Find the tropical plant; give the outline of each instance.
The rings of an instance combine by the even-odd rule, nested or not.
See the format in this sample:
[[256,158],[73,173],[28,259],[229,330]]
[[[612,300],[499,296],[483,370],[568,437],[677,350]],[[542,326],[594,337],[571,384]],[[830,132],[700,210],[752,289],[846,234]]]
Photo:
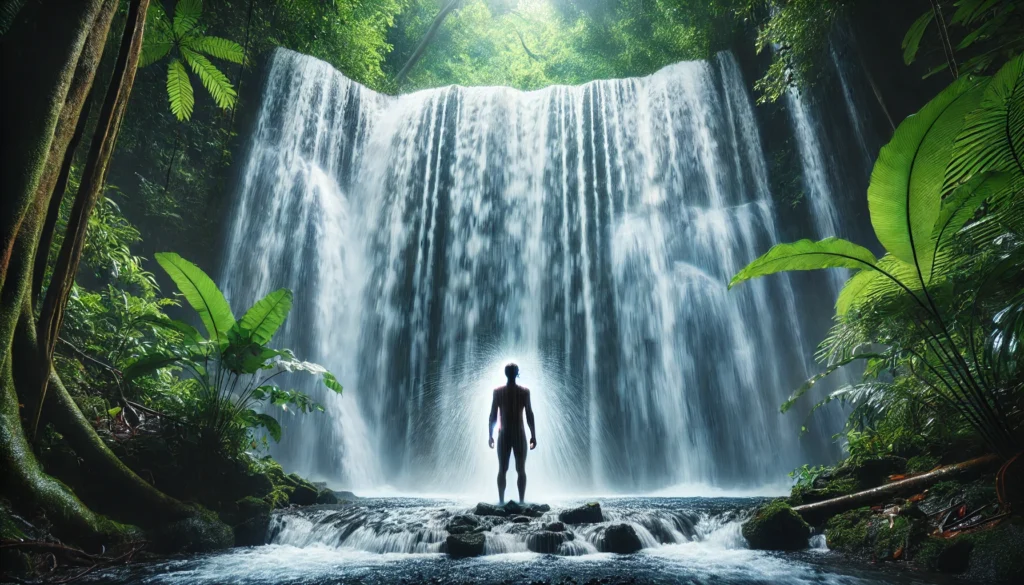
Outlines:
[[[991,78],[961,77],[897,128],[891,141],[881,150],[868,187],[868,205],[874,231],[887,253],[878,259],[869,249],[839,238],[776,245],[733,277],[730,287],[749,279],[785,271],[839,267],[854,271],[836,300],[837,324],[817,355],[829,365],[825,375],[854,360],[867,359],[871,385],[842,391],[850,398],[880,400],[875,391],[893,392],[890,382],[877,382],[881,373],[915,381],[911,391],[925,403],[935,401],[957,412],[990,448],[1005,457],[1020,449],[1021,415],[1017,398],[1024,387],[1020,342],[1024,333],[1022,269],[1024,265],[1024,167],[1024,57],[1016,57]],[[814,384],[821,375],[811,379],[784,406],[785,410]]]
[[139,66],[144,67],[157,62],[169,56],[166,87],[171,112],[182,122],[191,118],[195,103],[192,85],[186,69],[186,64],[199,79],[220,108],[228,109],[234,106],[237,95],[235,89],[226,75],[218,69],[208,56],[237,64],[243,64],[245,52],[237,42],[218,37],[205,35],[200,21],[203,9],[202,0],[179,0],[175,6],[173,20],[169,19],[160,2],[151,2],[147,14],[146,31]]
[[249,428],[263,428],[276,442],[281,436],[281,426],[275,418],[256,409],[262,403],[286,409],[293,407],[302,413],[324,409],[301,391],[281,388],[272,381],[286,372],[302,372],[320,376],[328,389],[340,394],[342,388],[335,376],[320,365],[298,360],[289,350],[272,349],[267,345],[285,320],[292,306],[292,292],[286,289],[275,290],[257,302],[237,322],[223,294],[201,269],[174,253],[158,253],[155,258],[174,282],[187,303],[195,310],[206,331],[206,337],[188,323],[164,318],[154,321],[160,326],[179,333],[181,341],[179,347],[139,355],[124,371],[124,379],[130,381],[168,366],[177,366],[189,373],[199,386],[198,396],[189,420],[199,428],[200,439],[205,443],[237,451],[243,444],[250,443]]

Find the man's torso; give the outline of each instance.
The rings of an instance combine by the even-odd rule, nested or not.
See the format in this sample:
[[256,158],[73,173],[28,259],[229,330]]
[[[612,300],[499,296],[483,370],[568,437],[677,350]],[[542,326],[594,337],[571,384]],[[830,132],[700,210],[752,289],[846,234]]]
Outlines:
[[526,430],[523,421],[523,415],[529,395],[529,389],[519,386],[503,386],[494,390],[494,395],[499,408],[500,416],[500,433],[511,432],[522,433]]

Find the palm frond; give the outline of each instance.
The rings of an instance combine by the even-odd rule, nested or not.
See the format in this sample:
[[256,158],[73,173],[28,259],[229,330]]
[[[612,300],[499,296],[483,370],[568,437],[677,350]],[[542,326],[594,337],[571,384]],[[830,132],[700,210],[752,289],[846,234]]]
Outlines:
[[138,67],[145,67],[158,61],[168,54],[173,46],[173,41],[168,40],[164,41],[152,40],[151,42],[148,33],[145,37],[148,42],[144,42],[141,52]]
[[194,106],[194,96],[191,84],[184,66],[180,60],[175,57],[168,66],[167,89],[171,111],[180,122],[190,119]]
[[236,93],[228,78],[211,62],[204,56],[183,46],[181,49],[182,55],[202,82],[219,107],[226,109],[231,107],[235,104]]

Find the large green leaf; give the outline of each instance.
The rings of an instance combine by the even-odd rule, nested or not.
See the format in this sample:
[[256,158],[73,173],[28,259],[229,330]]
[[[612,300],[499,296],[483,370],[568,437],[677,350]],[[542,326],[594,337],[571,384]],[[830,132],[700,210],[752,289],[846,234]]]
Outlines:
[[903,57],[905,64],[909,65],[915,60],[921,40],[929,25],[934,19],[934,11],[928,10],[910,26],[902,42],[902,47],[904,51]]
[[224,346],[227,342],[227,334],[235,324],[235,319],[225,298],[211,278],[195,265],[174,253],[163,252],[155,255],[157,261],[169,275],[192,308],[197,312],[205,327],[211,340],[217,340]]
[[869,212],[876,236],[888,252],[905,262],[922,266],[922,274],[928,274],[932,260],[931,235],[940,209],[944,171],[949,161],[955,136],[961,128],[964,116],[980,102],[983,86],[975,79],[963,77],[948,87],[919,111],[902,122],[887,145],[882,148],[874,167],[868,191]]
[[749,264],[734,276],[729,284],[729,289],[743,281],[780,272],[798,270],[814,270],[828,268],[846,268],[858,270],[873,266],[876,260],[874,255],[870,250],[846,240],[832,237],[816,242],[806,239],[792,243],[775,245],[766,253]]
[[176,36],[181,38],[194,33],[194,31],[202,14],[202,0],[179,0],[175,7],[173,25],[173,29]]
[[785,413],[791,409],[793,405],[819,382],[844,366],[861,359],[884,358],[884,354],[872,353],[861,353],[844,359],[830,365],[823,371],[811,377],[795,391],[791,395],[780,407],[780,412]]
[[226,109],[231,107],[235,104],[236,93],[228,78],[211,62],[205,56],[183,45],[179,48],[182,55],[202,82],[219,107]]
[[339,394],[343,394],[343,387],[334,375],[330,371],[325,371],[323,375],[323,381],[326,387],[331,390]]
[[231,40],[218,37],[208,36],[203,36],[188,40],[188,47],[196,51],[204,53],[212,57],[225,60],[232,63],[241,64],[244,59],[244,50],[239,44]]
[[837,297],[836,306],[837,315],[842,316],[869,301],[877,301],[881,299],[891,300],[895,297],[910,293],[915,294],[922,290],[921,284],[916,272],[916,267],[888,254],[876,262],[875,270],[865,270],[856,274],[847,281]]
[[275,442],[279,442],[281,438],[282,432],[281,426],[276,419],[271,416],[264,413],[258,413],[255,417],[255,421],[257,425],[266,429]]
[[123,370],[122,376],[125,381],[130,381],[134,379],[154,372],[159,369],[171,366],[181,361],[182,357],[171,354],[164,354],[160,353],[141,356]]
[[927,278],[928,283],[942,274],[942,270],[947,264],[948,256],[954,253],[950,246],[951,240],[977,213],[980,206],[984,203],[998,205],[1010,192],[1011,177],[1005,173],[982,173],[960,186],[943,201],[939,217],[934,227],[932,237],[933,259]]
[[171,60],[168,67],[167,90],[171,110],[180,122],[190,119],[194,106],[194,93],[187,72],[179,59],[175,58]]
[[292,306],[292,291],[282,288],[269,294],[255,304],[249,309],[238,323],[238,327],[245,332],[251,340],[259,344],[267,344],[285,320]]
[[949,191],[973,176],[986,171],[1005,171],[1024,176],[1024,54],[1007,62],[986,86],[980,105],[966,116],[961,130],[955,140],[951,159],[945,174],[945,189]]

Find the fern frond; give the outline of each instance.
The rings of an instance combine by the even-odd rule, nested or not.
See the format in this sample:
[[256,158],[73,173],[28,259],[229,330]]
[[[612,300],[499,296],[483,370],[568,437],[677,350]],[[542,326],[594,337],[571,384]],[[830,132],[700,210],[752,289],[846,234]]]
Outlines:
[[182,47],[181,51],[183,56],[190,66],[200,79],[219,107],[226,109],[232,107],[235,102],[236,93],[228,78],[211,62],[204,56],[190,49]]
[[224,38],[209,36],[201,36],[188,39],[183,45],[192,50],[197,52],[204,53],[212,57],[238,64],[242,64],[244,60],[244,50],[238,43]]
[[173,32],[171,22],[163,8],[160,2],[151,2],[148,7],[146,17],[144,43],[151,41],[151,39],[161,40],[173,38]]
[[173,42],[169,40],[150,40],[150,37],[147,33],[141,52],[138,67],[145,67],[158,61],[167,55],[173,46]]
[[194,93],[186,69],[180,60],[175,58],[170,62],[168,69],[167,86],[170,108],[179,121],[189,120],[194,107]]
[[190,34],[197,25],[202,13],[202,0],[179,0],[176,5],[173,23],[173,29],[176,36],[180,38],[184,37]]

